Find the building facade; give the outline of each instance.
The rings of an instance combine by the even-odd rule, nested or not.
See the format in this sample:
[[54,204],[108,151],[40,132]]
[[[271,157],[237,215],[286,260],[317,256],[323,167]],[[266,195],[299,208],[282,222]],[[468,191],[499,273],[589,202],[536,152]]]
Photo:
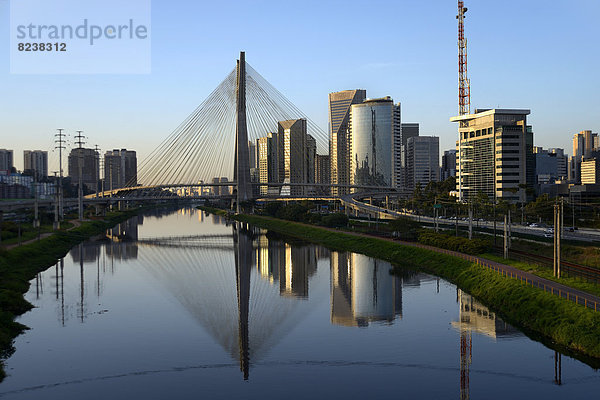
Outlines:
[[[284,155],[283,159],[284,183],[307,183],[307,177],[306,151],[307,147],[307,123],[306,119],[299,119],[295,120],[280,121],[278,124],[278,132],[283,138],[284,147],[283,151]],[[290,188],[290,193],[294,196],[303,194],[303,188],[294,186]]]
[[572,155],[569,159],[569,167],[568,178],[571,183],[576,184],[582,183],[581,176],[581,163],[592,158],[592,154],[599,149],[600,145],[598,144],[599,140],[598,134],[594,133],[590,130],[584,130],[573,135],[573,151]]
[[44,179],[48,177],[48,151],[33,150],[35,151],[28,150],[24,150],[24,171],[31,171],[38,181]]
[[406,164],[407,188],[413,189],[418,185],[425,187],[430,181],[439,181],[439,137],[431,136],[417,136],[408,138],[406,149]]
[[444,181],[450,177],[456,177],[456,162],[457,152],[454,148],[453,150],[448,150],[444,151],[442,158],[442,164],[441,169],[440,180]]
[[[329,120],[331,176],[330,180],[332,184],[339,185],[348,185],[350,182],[350,156],[349,127],[350,109],[352,105],[362,103],[366,98],[366,90],[359,89],[357,90],[346,90],[329,94]],[[348,190],[344,188],[332,188],[332,195],[339,195],[348,193]]]
[[90,191],[96,191],[97,187],[96,186],[99,181],[99,155],[94,149],[88,148],[77,148],[72,149],[68,157],[68,175],[71,179],[73,184],[75,185],[79,184],[80,172],[83,185]]
[[351,158],[350,185],[379,186],[392,186],[394,174],[393,154],[394,150],[393,144],[394,140],[394,104],[390,97],[376,99],[368,99],[360,104],[351,105],[350,126],[350,154]]
[[582,161],[580,166],[581,170],[581,185],[596,185],[600,184],[600,162],[597,158],[593,158],[586,161]]
[[531,110],[511,109],[489,109],[484,110],[475,110],[475,113],[451,118],[451,122],[459,122],[459,139],[456,144],[457,148],[457,189],[461,201],[472,199],[481,191],[492,200],[502,199],[513,202],[524,202],[532,197],[526,189],[535,187],[535,159],[533,151],[533,133],[530,126],[527,126],[527,117]]
[[406,165],[406,160],[407,142],[410,137],[418,137],[420,129],[419,123],[401,123],[401,148],[400,152],[401,168],[401,185],[399,186],[409,187],[408,176],[406,173],[407,163]]
[[0,171],[9,171],[9,173],[14,166],[13,150],[1,149],[0,150]]
[[[278,133],[268,133],[267,136],[257,139],[257,157],[259,181],[261,183],[279,183],[279,167],[278,160],[279,146]],[[267,186],[260,186],[260,195],[276,194],[277,190],[276,188],[270,188]]]
[[105,190],[110,190],[119,188],[137,186],[137,159],[135,151],[124,149],[120,150],[116,149],[111,151],[106,151],[104,158],[104,170]]
[[[315,160],[315,183],[327,185],[331,183],[330,178],[331,178],[330,169],[330,155],[321,155],[317,154]],[[332,191],[328,188],[324,187],[316,187],[317,193],[325,195],[329,195]]]
[[543,184],[551,184],[558,180],[563,180],[567,179],[567,158],[564,153],[564,150],[559,148],[545,149],[541,147],[534,147],[534,151],[536,162],[535,164],[536,168],[536,182],[538,185]]

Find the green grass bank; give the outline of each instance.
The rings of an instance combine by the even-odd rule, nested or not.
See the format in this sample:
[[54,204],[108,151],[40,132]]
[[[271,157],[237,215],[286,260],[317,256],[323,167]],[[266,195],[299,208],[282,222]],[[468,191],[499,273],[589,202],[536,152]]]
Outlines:
[[[93,236],[101,234],[107,229],[138,214],[143,208],[109,213],[102,219],[84,222],[80,227],[67,231],[58,231],[52,235],[35,242],[17,247],[10,250],[0,249],[0,360],[8,357],[14,352],[13,343],[14,338],[28,328],[14,321],[16,317],[30,310],[33,306],[25,300],[24,295],[29,289],[29,282],[39,273],[56,264],[57,260],[65,256],[73,246]],[[0,383],[5,376],[3,366],[0,362]]]
[[[532,337],[552,346],[568,352],[597,369],[600,365],[600,313],[557,297],[535,288],[528,287],[515,280],[503,277],[486,269],[459,258],[414,247],[407,246],[373,237],[358,237],[341,231],[337,232],[321,228],[273,218],[250,215],[235,215],[234,219],[283,234],[326,246],[334,250],[356,252],[388,261],[399,269],[403,267],[416,268],[439,276],[455,284],[460,288],[476,297],[487,306],[499,314],[508,322],[518,327]],[[208,208],[198,207],[209,212]]]

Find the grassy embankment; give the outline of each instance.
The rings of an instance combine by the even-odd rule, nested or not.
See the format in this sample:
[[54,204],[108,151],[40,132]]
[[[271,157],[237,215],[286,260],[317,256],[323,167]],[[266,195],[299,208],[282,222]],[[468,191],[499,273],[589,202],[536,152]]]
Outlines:
[[[137,214],[140,209],[109,213],[102,219],[85,222],[80,226],[69,231],[59,231],[52,235],[35,242],[17,247],[10,250],[0,249],[0,360],[10,356],[14,350],[12,346],[13,339],[28,328],[14,321],[15,317],[29,311],[33,306],[25,300],[24,295],[29,290],[29,282],[40,272],[55,264],[59,258],[64,257],[73,246],[92,236],[101,234],[107,229]],[[5,374],[0,363],[0,382],[4,378]]]
[[355,236],[342,232],[335,232],[317,227],[266,217],[246,215],[236,215],[235,219],[277,232],[327,246],[333,250],[357,252],[391,262],[399,269],[403,267],[417,268],[444,278],[477,298],[509,322],[517,326],[532,336],[536,336],[547,343],[553,343],[559,348],[574,351],[588,363],[596,366],[600,365],[600,314],[535,288],[528,287],[515,280],[507,278],[462,259],[376,238]]

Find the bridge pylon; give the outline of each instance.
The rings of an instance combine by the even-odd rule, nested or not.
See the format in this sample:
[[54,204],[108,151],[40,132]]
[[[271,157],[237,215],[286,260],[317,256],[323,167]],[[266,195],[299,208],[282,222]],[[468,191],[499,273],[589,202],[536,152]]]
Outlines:
[[250,176],[250,171],[248,141],[248,134],[246,114],[246,71],[245,52],[240,52],[240,58],[237,63],[236,101],[237,116],[236,125],[235,159],[234,164],[234,181],[237,182],[237,192],[236,196],[237,204],[237,212],[240,212],[240,204],[252,199],[252,188]]

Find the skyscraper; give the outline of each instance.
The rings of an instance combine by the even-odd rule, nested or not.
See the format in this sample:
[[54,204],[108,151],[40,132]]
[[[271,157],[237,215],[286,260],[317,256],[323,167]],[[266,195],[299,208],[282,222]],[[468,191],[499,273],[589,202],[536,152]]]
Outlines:
[[424,188],[430,181],[439,181],[439,137],[429,136],[414,136],[407,139],[406,156],[407,165],[406,174],[408,183],[407,188],[412,189],[419,183]]
[[[307,168],[307,123],[306,119],[298,119],[294,120],[280,121],[278,124],[278,134],[283,136],[284,150],[284,155],[283,159],[284,169],[284,183],[308,183]],[[290,194],[294,196],[304,194],[304,187],[295,186],[290,188]]]
[[104,158],[104,171],[105,189],[108,190],[137,185],[137,163],[136,152],[125,149],[117,150],[106,151]]
[[351,105],[350,126],[350,152],[351,158],[350,185],[379,186],[392,186],[394,171],[393,157],[394,125],[395,106],[390,96],[379,99],[367,99],[363,103]]
[[24,150],[24,171],[28,170],[32,172],[38,180],[48,177],[48,152],[46,151],[37,150],[33,151],[29,150]]
[[83,185],[91,191],[96,191],[96,185],[99,179],[99,171],[98,154],[95,149],[87,148],[73,148],[68,157],[68,176],[70,177],[73,184],[78,185],[80,174],[80,167],[81,169],[81,176]]
[[445,180],[452,176],[456,176],[456,159],[457,151],[454,149],[444,151],[442,158],[442,163],[440,180],[444,181]]
[[408,138],[413,137],[418,137],[420,127],[418,123],[401,123],[401,151],[400,155],[401,167],[401,180],[400,178],[401,185],[399,186],[409,187],[408,177],[406,173],[406,149]]
[[[362,103],[366,97],[366,90],[359,89],[357,90],[346,90],[329,94],[329,123],[330,145],[331,179],[331,183],[337,185],[348,185],[350,181],[350,145],[348,140],[349,132],[349,126],[350,108],[352,104]],[[332,195],[339,195],[348,193],[347,188],[332,188]]]
[[530,196],[523,186],[533,188],[535,184],[535,159],[533,151],[533,134],[531,127],[527,125],[527,117],[531,110],[507,109],[486,109],[474,111],[475,113],[451,118],[451,122],[459,122],[459,139],[457,143],[457,188],[463,201],[474,198],[480,191],[487,195],[491,200],[502,199],[510,201],[526,201]]
[[594,133],[590,130],[583,130],[573,136],[573,153],[569,163],[569,180],[576,184],[581,183],[581,163],[586,160],[591,158],[592,154],[598,148],[598,134]]
[[[318,155],[317,153],[315,161],[315,182],[319,184],[330,184],[331,175],[330,170],[330,155]],[[330,189],[323,187],[317,187],[317,193],[326,195],[330,193]]]
[[543,184],[554,183],[555,180],[566,179],[567,175],[566,167],[567,159],[564,154],[564,150],[559,148],[548,149],[546,150],[541,147],[534,147],[534,152],[536,160],[535,166],[536,168],[536,184]]
[[14,164],[13,154],[13,150],[0,149],[0,171],[9,171],[13,168]]
[[[268,133],[267,136],[257,139],[257,158],[259,174],[259,183],[279,183],[279,133]],[[278,188],[270,188],[267,186],[260,186],[260,194],[264,195],[269,194],[274,194],[278,193]]]
[[393,117],[393,169],[392,186],[397,187],[404,187],[402,169],[402,133],[401,110],[401,103],[397,103],[394,107],[393,112],[394,112]]

